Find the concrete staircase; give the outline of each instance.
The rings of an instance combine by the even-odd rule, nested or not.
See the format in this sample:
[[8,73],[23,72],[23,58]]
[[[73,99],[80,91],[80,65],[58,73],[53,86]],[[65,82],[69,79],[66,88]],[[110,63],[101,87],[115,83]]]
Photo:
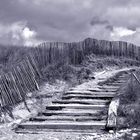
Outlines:
[[128,74],[124,72],[120,75],[116,77],[113,81],[107,82],[95,88],[90,88],[83,90],[80,91],[75,89],[71,89],[71,90],[63,94],[61,99],[57,100],[54,100],[51,105],[47,106],[46,105],[45,111],[41,112],[39,112],[37,116],[33,117],[32,116],[29,120],[19,124],[15,131],[18,133],[30,133],[28,132],[34,133],[50,131],[59,131],[86,132],[92,132],[95,130],[104,130],[106,126],[107,115],[108,113],[108,108],[109,104],[119,88],[124,83],[128,80]]

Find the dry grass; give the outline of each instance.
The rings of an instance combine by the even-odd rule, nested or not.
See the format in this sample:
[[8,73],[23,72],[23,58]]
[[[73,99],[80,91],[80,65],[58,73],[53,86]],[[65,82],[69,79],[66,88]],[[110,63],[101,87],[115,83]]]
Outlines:
[[86,67],[88,65],[91,69],[95,70],[101,68],[108,67],[112,67],[116,66],[122,68],[122,67],[135,66],[140,66],[140,62],[136,60],[128,58],[122,57],[107,56],[103,56],[92,54],[88,56],[86,56],[86,58],[83,62],[83,63]]
[[[140,89],[140,86],[137,81],[133,78],[133,80],[131,79],[129,79],[128,83],[121,87],[121,90],[120,88],[118,96],[120,99],[120,105],[118,110],[119,122],[118,120],[119,126],[118,126],[119,128],[123,127],[127,127],[131,128],[132,127],[136,127],[140,125],[140,91],[139,93]],[[122,119],[122,123],[121,121]]]

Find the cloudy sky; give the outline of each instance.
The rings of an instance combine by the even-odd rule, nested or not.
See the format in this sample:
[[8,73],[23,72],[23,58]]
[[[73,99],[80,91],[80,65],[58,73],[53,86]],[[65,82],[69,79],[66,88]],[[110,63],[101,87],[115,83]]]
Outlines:
[[135,44],[140,45],[140,0],[0,0],[0,43],[6,44],[21,45],[32,45],[37,44],[44,41],[64,41],[66,42],[82,40],[89,37],[100,39],[115,40],[121,40],[131,42]]

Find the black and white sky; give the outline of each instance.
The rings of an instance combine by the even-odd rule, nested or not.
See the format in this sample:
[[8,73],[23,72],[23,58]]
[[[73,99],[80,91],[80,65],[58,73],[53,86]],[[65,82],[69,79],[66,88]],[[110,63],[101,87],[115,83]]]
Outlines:
[[0,0],[0,43],[6,44],[21,45],[34,45],[44,41],[62,41],[66,42],[77,41],[82,40],[88,37],[99,39],[114,40],[121,40],[131,42],[137,45],[140,45],[140,0]]

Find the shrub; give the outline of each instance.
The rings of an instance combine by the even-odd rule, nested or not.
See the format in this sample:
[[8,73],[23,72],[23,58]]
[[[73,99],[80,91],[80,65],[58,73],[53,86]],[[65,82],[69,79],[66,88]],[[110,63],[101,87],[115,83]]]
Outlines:
[[59,79],[68,81],[73,77],[71,76],[76,75],[76,69],[70,65],[63,63],[54,63],[56,64],[51,64],[42,69],[42,73],[43,73],[44,80],[53,82],[57,79]]
[[119,90],[119,95],[118,95],[120,99],[120,105],[118,109],[118,116],[119,118],[124,117],[126,121],[127,124],[126,125],[127,127],[131,127],[138,126],[140,125],[140,96],[139,92],[140,90],[140,86],[136,80],[135,79],[131,80],[133,81],[129,80],[128,83]]

